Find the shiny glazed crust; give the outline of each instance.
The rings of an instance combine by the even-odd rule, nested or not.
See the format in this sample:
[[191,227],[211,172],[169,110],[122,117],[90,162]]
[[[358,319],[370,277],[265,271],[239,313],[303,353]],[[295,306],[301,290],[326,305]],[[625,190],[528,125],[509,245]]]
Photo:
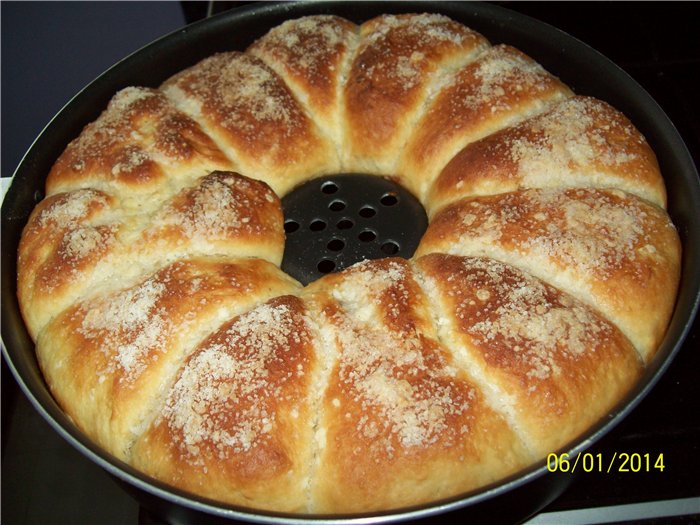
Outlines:
[[[18,257],[19,302],[49,388],[76,425],[106,451],[155,479],[206,499],[247,508],[306,514],[362,513],[419,505],[476,491],[513,475],[572,443],[621,404],[659,348],[673,308],[680,274],[680,242],[667,213],[665,187],[653,151],[627,118],[604,102],[576,94],[531,58],[507,45],[492,46],[483,36],[441,15],[380,15],[359,26],[335,16],[312,16],[284,22],[243,51],[219,52],[166,80],[159,89],[131,87],[118,92],[100,117],[69,144],[48,175],[45,198],[32,213],[21,240]],[[303,287],[279,269],[285,241],[280,197],[307,179],[337,172],[364,172],[393,178],[415,193],[430,215],[430,225],[414,257],[365,261]]]

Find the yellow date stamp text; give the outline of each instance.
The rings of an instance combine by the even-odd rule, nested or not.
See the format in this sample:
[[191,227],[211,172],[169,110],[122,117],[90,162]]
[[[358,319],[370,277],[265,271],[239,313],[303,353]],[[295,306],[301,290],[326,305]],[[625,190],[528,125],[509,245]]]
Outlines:
[[547,468],[549,472],[576,473],[574,472],[620,473],[663,472],[665,467],[663,453],[642,453],[614,452],[608,455],[601,453],[580,452],[574,455],[566,453],[552,453],[547,456]]

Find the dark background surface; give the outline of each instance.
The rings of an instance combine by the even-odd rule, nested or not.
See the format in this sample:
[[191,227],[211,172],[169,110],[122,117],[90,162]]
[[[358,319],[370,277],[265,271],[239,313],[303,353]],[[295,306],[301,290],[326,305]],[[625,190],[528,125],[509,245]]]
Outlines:
[[[2,177],[9,177],[30,145],[49,120],[77,92],[114,63],[149,42],[207,14],[207,2],[2,2],[2,143]],[[553,25],[589,44],[623,68],[647,90],[671,118],[698,164],[700,157],[700,80],[700,40],[696,28],[696,7],[690,3],[607,3],[495,2]],[[73,523],[132,524],[139,523],[139,507],[103,471],[82,457],[50,429],[18,391],[3,362],[2,389],[2,517],[5,524]],[[570,489],[547,510],[555,510],[700,496],[700,390],[697,379],[700,368],[698,321],[667,374],[633,413],[612,433],[590,450],[607,458],[616,453],[665,454],[664,472],[580,475]],[[229,8],[236,2],[216,2],[213,10]]]

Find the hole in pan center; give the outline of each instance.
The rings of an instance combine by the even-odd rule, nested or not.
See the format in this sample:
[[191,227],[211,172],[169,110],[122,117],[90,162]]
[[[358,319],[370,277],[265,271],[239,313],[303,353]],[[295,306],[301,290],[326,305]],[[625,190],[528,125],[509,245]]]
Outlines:
[[375,175],[351,173],[331,175],[309,180],[288,193],[282,200],[284,214],[285,248],[281,269],[305,285],[329,273],[339,271],[363,260],[390,257],[411,258],[427,227],[427,216],[421,204],[411,192],[390,178]]

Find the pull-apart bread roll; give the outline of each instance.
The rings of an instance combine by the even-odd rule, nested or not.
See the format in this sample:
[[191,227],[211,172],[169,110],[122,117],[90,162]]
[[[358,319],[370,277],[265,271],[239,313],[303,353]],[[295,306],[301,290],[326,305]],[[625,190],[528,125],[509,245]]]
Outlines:
[[488,49],[474,60],[446,79],[417,122],[400,160],[398,170],[408,178],[415,193],[422,199],[442,167],[465,145],[544,110],[553,103],[570,95],[570,90],[533,60],[510,46],[500,45]]
[[49,323],[38,338],[37,351],[42,371],[63,407],[81,429],[117,457],[127,460],[133,443],[162,404],[165,391],[185,358],[205,335],[231,317],[268,298],[297,290],[298,284],[271,264],[258,259],[242,259],[236,262],[210,259],[191,259],[172,263],[141,282],[126,289],[86,299],[68,308]]
[[46,198],[40,202],[31,214],[20,241],[18,261],[18,292],[22,314],[31,336],[35,340],[40,330],[54,316],[80,298],[93,280],[101,280],[105,268],[115,265],[109,254],[118,250],[117,233],[121,226],[121,215],[113,210],[116,199],[101,191],[87,188],[65,193],[59,193]]
[[661,341],[673,308],[680,272],[680,246],[677,233],[664,210],[620,190],[578,188],[561,190],[547,189],[526,190],[464,200],[444,209],[434,217],[417,250],[417,255],[435,252],[474,256],[487,256],[514,265],[570,293],[596,308],[617,325],[636,347],[645,361],[650,360]]
[[[48,387],[75,425],[110,454],[155,479],[202,498],[244,508],[307,514],[363,513],[420,505],[477,491],[533,466],[549,453],[565,449],[618,407],[657,353],[674,306],[680,271],[680,242],[667,213],[664,183],[652,149],[632,123],[607,103],[573,92],[532,58],[505,44],[492,46],[482,35],[440,14],[382,15],[358,25],[336,16],[320,15],[286,21],[241,51],[224,50],[166,79],[159,88],[128,87],[117,93],[103,113],[66,147],[48,175],[45,199],[32,211],[18,253],[18,297]],[[304,286],[279,269],[286,243],[281,197],[310,178],[354,171],[388,178],[414,192],[431,220],[414,257],[363,261]]]
[[34,338],[48,320],[84,295],[116,288],[150,273],[170,262],[195,256],[259,257],[278,265],[282,258],[284,237],[279,199],[265,184],[230,172],[212,172],[176,194],[153,210],[134,213],[120,208],[120,200],[98,190],[84,189],[53,195],[43,200],[32,213],[20,244],[18,289],[22,299],[22,312]]
[[165,253],[168,260],[195,255],[224,255],[230,257],[258,257],[279,265],[283,254],[284,237],[282,225],[283,219],[279,199],[265,183],[244,177],[236,173],[216,171],[202,177],[191,186],[183,189],[154,213],[138,232],[138,239],[131,249],[146,260],[163,258]]
[[514,126],[508,127],[470,144],[457,153],[441,172],[426,199],[431,216],[440,208],[465,196],[486,195],[518,190],[522,188],[593,187],[618,188],[666,208],[666,192],[655,155],[643,137],[624,116],[604,102],[588,97],[577,96],[563,101],[550,110]]
[[232,158],[241,174],[266,181],[278,195],[285,193],[300,182],[313,175],[336,172],[339,168],[336,148],[321,132],[283,80],[261,60],[252,55],[239,52],[228,52],[214,55],[167,80],[162,87],[165,94],[172,99],[179,109],[199,121],[223,151]]
[[195,348],[167,390],[167,396],[153,423],[134,446],[133,462],[136,467],[169,483],[214,499],[248,506],[285,511],[304,511],[307,507],[307,494],[314,449],[314,433],[316,401],[322,362],[314,347],[313,329],[304,304],[298,297],[283,294],[228,321]]
[[450,347],[492,404],[498,408],[534,457],[543,457],[593,424],[601,414],[611,409],[638,377],[643,365],[633,346],[617,328],[594,310],[566,294],[513,267],[492,259],[463,257],[441,254],[431,254],[416,260],[429,296],[435,301],[440,338]]
[[444,77],[448,76],[457,67],[473,59],[489,45],[483,36],[441,15],[385,15],[366,22],[360,27],[360,42],[350,66],[343,92],[345,124],[344,135],[343,164],[346,171],[378,173],[394,176],[403,174],[396,171],[398,156],[405,143],[416,128],[416,122],[422,113],[424,105]]
[[318,467],[312,487],[313,507],[319,512],[369,510],[406,506],[452,495],[467,487],[476,488],[513,472],[532,461],[520,439],[486,400],[483,393],[459,366],[450,349],[440,343],[427,298],[419,286],[410,265],[403,258],[361,262],[341,274],[325,277],[307,288],[303,296],[315,306],[327,354],[336,356],[330,367],[323,395],[318,426]]
[[[338,117],[341,110],[342,91],[351,59],[358,43],[359,29],[356,25],[342,18],[334,16],[315,16],[286,22],[274,28],[250,47],[247,52],[260,58],[278,74],[283,78],[298,100],[303,104],[319,127],[340,149],[343,131],[342,121]],[[338,156],[343,152],[339,149]]]
[[47,195],[87,187],[120,193],[122,207],[142,207],[148,202],[162,198],[161,193],[190,183],[198,177],[217,169],[229,170],[235,167],[199,124],[175,108],[162,92],[154,89],[129,87],[116,94],[106,109],[95,122],[88,125],[77,139],[71,142],[52,168],[46,184]]

